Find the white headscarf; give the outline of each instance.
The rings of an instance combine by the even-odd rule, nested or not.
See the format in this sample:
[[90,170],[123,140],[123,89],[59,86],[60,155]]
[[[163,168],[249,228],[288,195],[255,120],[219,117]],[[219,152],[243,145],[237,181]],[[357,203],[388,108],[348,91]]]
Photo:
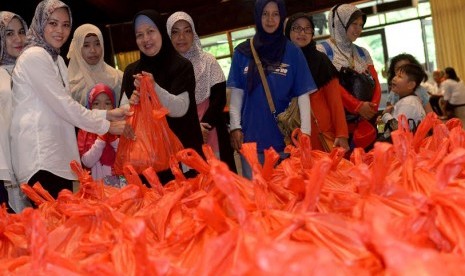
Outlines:
[[170,16],[167,21],[167,31],[170,38],[171,38],[171,32],[174,24],[181,20],[187,21],[191,26],[193,34],[193,43],[191,48],[185,53],[181,55],[190,60],[194,68],[196,83],[195,94],[196,104],[200,104],[210,97],[210,91],[211,87],[218,83],[224,82],[225,78],[224,74],[214,56],[202,50],[200,40],[195,30],[195,27],[192,19],[186,12],[176,12]]
[[[73,98],[84,106],[86,106],[87,100],[87,93],[98,83],[103,83],[110,87],[115,93],[116,99],[116,103],[118,103],[120,98],[120,94],[123,72],[110,66],[104,62],[104,43],[102,34],[99,28],[91,24],[83,24],[75,30],[69,49],[67,56],[70,60],[68,66],[70,87]],[[99,61],[96,65],[89,65],[82,56],[81,51],[85,38],[89,34],[95,34],[99,39],[102,50],[102,55]]]
[[331,41],[332,42],[336,41],[337,47],[332,43],[330,43],[334,51],[333,63],[338,71],[343,67],[350,67],[350,61],[346,58],[354,55],[355,58],[354,63],[354,69],[358,72],[364,72],[369,64],[373,64],[373,63],[369,54],[364,48],[363,50],[365,54],[365,60],[360,56],[354,44],[347,36],[347,29],[350,23],[349,21],[358,15],[362,16],[363,14],[357,7],[351,4],[343,4],[334,7],[328,15],[328,23],[330,31]]

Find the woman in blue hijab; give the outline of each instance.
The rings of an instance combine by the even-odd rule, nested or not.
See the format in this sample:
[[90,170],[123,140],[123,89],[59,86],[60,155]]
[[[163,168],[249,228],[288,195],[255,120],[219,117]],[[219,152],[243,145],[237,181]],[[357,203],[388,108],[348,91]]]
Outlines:
[[[289,105],[292,98],[298,97],[301,121],[301,129],[304,134],[310,134],[310,104],[308,94],[316,91],[316,86],[307,65],[303,52],[283,35],[283,27],[286,16],[284,0],[258,0],[255,5],[254,13],[257,33],[253,36],[253,45],[261,62],[277,114],[283,112]],[[264,162],[263,150],[273,147],[284,158],[284,151],[285,145],[284,138],[278,127],[275,116],[270,109],[260,76],[252,52],[250,39],[236,46],[227,83],[227,87],[231,89],[230,115],[231,141],[234,150],[240,150],[243,142],[256,142],[260,163]],[[251,168],[242,156],[242,172],[245,177],[251,179]]]

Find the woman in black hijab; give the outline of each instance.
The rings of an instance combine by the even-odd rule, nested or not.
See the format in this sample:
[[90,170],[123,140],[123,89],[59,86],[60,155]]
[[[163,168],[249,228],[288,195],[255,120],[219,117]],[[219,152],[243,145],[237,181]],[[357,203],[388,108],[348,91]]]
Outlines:
[[338,78],[338,72],[333,64],[325,54],[317,50],[315,40],[313,40],[314,26],[311,16],[304,13],[297,13],[289,17],[285,27],[285,36],[290,40],[300,47],[307,61],[311,73],[318,89],[317,92],[310,95],[311,108],[312,112],[311,120],[312,128],[311,141],[313,149],[326,150],[317,136],[320,131],[331,142],[330,147],[335,146],[340,146],[347,150],[349,149],[348,140],[348,130],[341,95],[341,88]]
[[[134,85],[134,76],[141,74],[145,72],[152,76],[155,82],[155,89],[161,102],[169,111],[167,118],[168,125],[177,136],[185,148],[191,148],[202,155],[202,137],[199,120],[197,115],[195,99],[195,77],[193,67],[190,61],[179,55],[172,45],[166,30],[166,23],[162,18],[160,14],[154,10],[143,10],[135,15],[133,22],[136,38],[136,42],[140,52],[140,59],[126,67],[124,74],[122,84],[122,95],[121,105],[127,104],[136,87]],[[174,178],[170,170],[157,173],[162,183],[166,183]],[[191,175],[192,171],[186,174]]]

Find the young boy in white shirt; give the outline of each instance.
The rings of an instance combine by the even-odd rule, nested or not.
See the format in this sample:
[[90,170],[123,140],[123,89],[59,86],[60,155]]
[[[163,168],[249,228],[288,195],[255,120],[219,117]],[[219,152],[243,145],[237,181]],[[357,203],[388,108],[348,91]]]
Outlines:
[[397,120],[399,115],[404,114],[408,121],[410,131],[415,131],[418,125],[426,115],[425,111],[419,98],[414,92],[426,76],[425,72],[421,66],[414,64],[405,64],[397,69],[396,74],[392,81],[391,90],[395,93],[399,95],[400,99],[394,106],[389,106],[383,111],[382,120],[386,125],[386,130],[384,133],[384,138],[390,138],[390,132],[395,130],[398,128],[398,124]]

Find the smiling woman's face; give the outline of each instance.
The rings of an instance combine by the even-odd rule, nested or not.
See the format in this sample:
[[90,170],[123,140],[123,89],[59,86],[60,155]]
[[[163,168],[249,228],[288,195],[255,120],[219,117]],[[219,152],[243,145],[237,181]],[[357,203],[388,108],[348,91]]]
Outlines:
[[70,34],[71,30],[71,26],[70,17],[66,8],[58,8],[51,14],[47,21],[46,25],[44,29],[44,38],[47,43],[54,48],[58,49],[62,47],[67,40]]
[[5,31],[5,38],[6,52],[13,57],[17,58],[21,52],[25,44],[26,36],[25,30],[21,22],[18,18],[13,18],[9,23]]
[[140,51],[147,56],[155,56],[160,52],[162,44],[162,36],[157,28],[150,24],[143,23],[135,29],[135,33],[136,39],[136,43]]
[[273,2],[268,2],[265,6],[263,10],[261,20],[262,26],[265,32],[271,34],[275,32],[279,26],[280,22],[280,16],[278,7],[277,3]]
[[361,35],[363,28],[364,23],[363,20],[362,16],[360,16],[351,23],[348,28],[346,33],[348,38],[351,42],[353,42]]
[[313,36],[313,29],[308,19],[302,17],[294,21],[291,28],[290,37],[291,41],[293,41],[296,45],[300,47],[304,47],[308,45],[311,41]]
[[176,50],[177,51],[182,54],[186,53],[192,46],[194,37],[191,25],[186,21],[184,20],[180,20],[175,23],[174,24],[171,31],[171,41],[173,45]]

